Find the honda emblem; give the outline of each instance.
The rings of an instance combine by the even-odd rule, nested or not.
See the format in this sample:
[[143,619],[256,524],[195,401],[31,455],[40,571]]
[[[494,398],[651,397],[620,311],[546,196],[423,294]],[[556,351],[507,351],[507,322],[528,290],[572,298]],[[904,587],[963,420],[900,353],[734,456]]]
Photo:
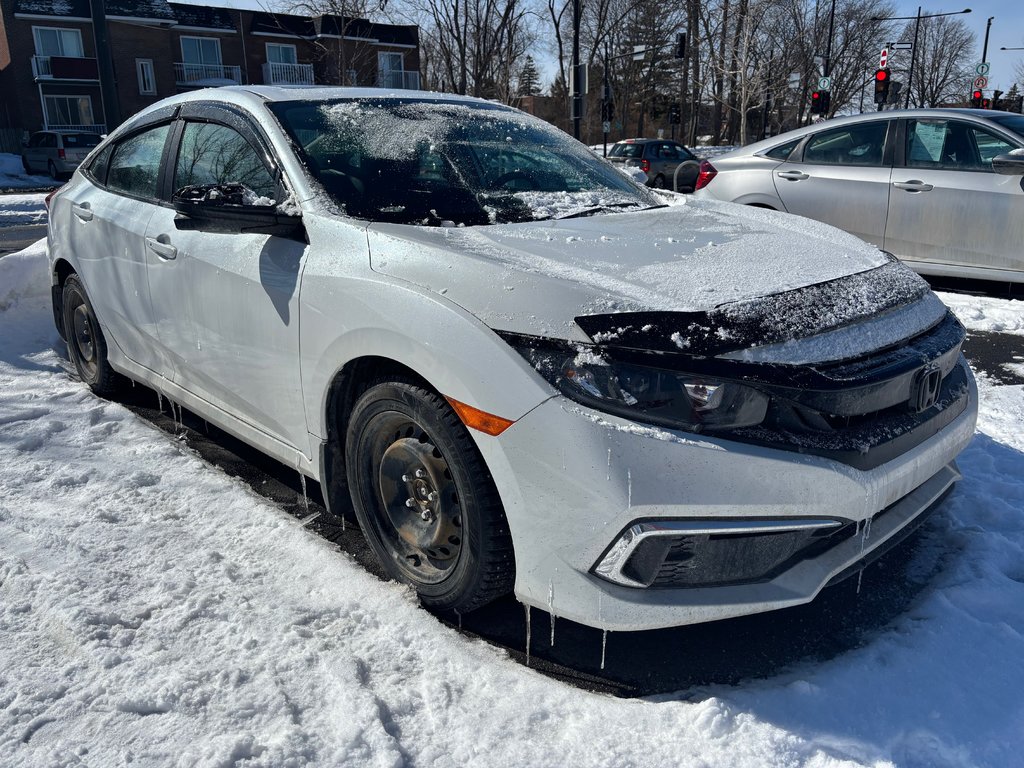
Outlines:
[[915,375],[909,402],[910,409],[916,413],[920,413],[932,407],[937,401],[942,379],[941,369],[935,363],[930,363],[918,371]]

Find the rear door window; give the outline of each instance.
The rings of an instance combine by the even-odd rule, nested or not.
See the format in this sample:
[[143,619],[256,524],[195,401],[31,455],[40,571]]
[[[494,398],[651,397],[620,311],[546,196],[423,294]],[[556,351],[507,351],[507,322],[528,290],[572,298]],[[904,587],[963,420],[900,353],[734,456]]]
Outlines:
[[112,190],[148,199],[158,198],[158,184],[164,147],[169,129],[169,125],[165,124],[136,134],[118,143],[113,151],[106,180],[107,187]]
[[804,151],[803,162],[822,165],[882,166],[883,154],[888,125],[887,121],[881,120],[874,122],[847,125],[815,134],[809,141]]

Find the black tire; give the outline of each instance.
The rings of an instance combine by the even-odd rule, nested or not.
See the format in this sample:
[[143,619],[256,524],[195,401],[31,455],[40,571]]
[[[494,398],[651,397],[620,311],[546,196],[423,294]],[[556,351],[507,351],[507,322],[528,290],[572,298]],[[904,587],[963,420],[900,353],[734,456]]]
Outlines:
[[658,189],[664,189],[666,186],[666,181],[663,175],[659,174],[652,180],[651,187]]
[[352,410],[346,435],[346,471],[356,517],[374,554],[391,578],[412,585],[425,605],[435,609],[469,612],[510,591],[515,578],[512,542],[502,505],[490,474],[466,428],[443,398],[411,381],[391,380],[374,383],[360,395]]
[[53,180],[58,180],[59,174],[57,173],[56,166],[52,160],[48,161],[48,165],[47,167],[49,174]]
[[96,394],[107,397],[117,394],[123,379],[111,368],[107,359],[107,346],[90,301],[77,275],[72,274],[65,281],[62,294],[62,316],[69,357],[80,377]]

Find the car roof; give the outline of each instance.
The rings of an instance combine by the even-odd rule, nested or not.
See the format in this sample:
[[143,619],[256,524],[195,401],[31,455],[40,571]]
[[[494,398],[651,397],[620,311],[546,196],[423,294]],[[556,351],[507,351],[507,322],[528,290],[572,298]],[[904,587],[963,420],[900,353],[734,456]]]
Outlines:
[[254,108],[269,102],[302,101],[327,101],[341,99],[375,98],[404,99],[445,102],[464,102],[468,104],[484,104],[495,106],[495,102],[479,98],[446,93],[411,90],[396,91],[391,89],[315,86],[226,86],[201,89],[169,97],[148,107],[145,112],[170,105],[201,101],[216,101]]
[[990,120],[993,114],[1011,114],[991,110],[948,107],[944,108],[925,108],[901,110],[890,110],[837,117],[800,127],[748,145],[728,153],[731,156],[742,156],[758,154],[824,129],[897,118],[935,118],[968,117],[973,119]]

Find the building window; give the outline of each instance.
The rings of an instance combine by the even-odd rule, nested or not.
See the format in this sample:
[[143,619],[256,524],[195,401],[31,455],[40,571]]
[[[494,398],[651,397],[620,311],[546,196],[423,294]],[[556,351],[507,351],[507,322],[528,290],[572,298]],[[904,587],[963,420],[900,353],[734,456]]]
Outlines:
[[82,96],[44,95],[44,109],[47,128],[63,127],[70,126],[77,127],[94,126],[91,97],[87,95]]
[[53,28],[47,27],[33,27],[33,33],[35,41],[36,56],[48,56],[83,57],[83,50],[81,32],[76,29]]
[[267,57],[267,62],[276,64],[297,64],[297,54],[295,45],[274,43],[266,43]]
[[402,53],[378,52],[378,86],[388,88],[406,88],[404,74],[404,58]]
[[156,94],[156,89],[153,62],[149,59],[136,59],[137,74],[139,89],[139,93],[143,95],[151,95]]
[[182,36],[181,43],[183,62],[187,64],[208,65],[219,65],[223,62],[221,58],[220,39],[214,38],[186,37]]

